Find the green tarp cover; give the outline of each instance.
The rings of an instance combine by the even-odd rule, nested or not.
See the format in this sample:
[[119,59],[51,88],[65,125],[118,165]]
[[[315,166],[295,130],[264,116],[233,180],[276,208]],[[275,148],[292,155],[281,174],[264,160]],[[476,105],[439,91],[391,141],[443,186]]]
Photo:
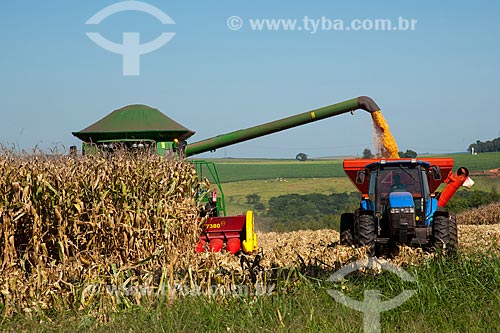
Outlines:
[[174,139],[185,140],[194,134],[194,132],[186,128],[168,117],[158,110],[145,105],[130,105],[114,111],[100,120],[81,131],[71,133],[76,137],[86,142],[96,142],[101,140],[142,139],[148,139],[158,141],[173,141]]

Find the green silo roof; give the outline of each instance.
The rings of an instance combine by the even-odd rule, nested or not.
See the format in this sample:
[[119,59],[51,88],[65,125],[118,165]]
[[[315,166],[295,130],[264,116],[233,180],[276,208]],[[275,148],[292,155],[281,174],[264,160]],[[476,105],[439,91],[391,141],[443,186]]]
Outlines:
[[137,139],[137,140],[146,139],[158,141],[173,141],[174,139],[185,140],[194,134],[194,132],[186,128],[168,117],[157,109],[144,105],[136,104],[138,105],[129,105],[114,111],[97,122],[78,132],[72,132],[73,135],[86,142],[95,142],[103,140]]

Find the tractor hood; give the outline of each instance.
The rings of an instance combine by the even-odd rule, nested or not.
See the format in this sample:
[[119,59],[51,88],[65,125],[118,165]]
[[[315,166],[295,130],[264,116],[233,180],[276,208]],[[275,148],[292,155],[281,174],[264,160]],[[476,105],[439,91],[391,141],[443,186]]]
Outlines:
[[414,202],[411,193],[407,192],[392,192],[394,193],[390,193],[389,198],[390,207],[392,208],[413,207],[414,207]]

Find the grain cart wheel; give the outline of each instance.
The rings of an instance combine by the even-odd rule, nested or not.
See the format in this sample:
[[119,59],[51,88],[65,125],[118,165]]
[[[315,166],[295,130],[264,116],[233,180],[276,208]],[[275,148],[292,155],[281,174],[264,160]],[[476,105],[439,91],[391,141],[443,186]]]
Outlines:
[[456,252],[458,237],[456,221],[455,217],[453,215],[447,216],[443,216],[439,215],[434,217],[433,221],[432,232],[432,242],[434,249],[439,250],[446,250],[446,254],[452,254]]
[[351,246],[354,244],[353,236],[354,232],[354,214],[350,213],[345,213],[341,215],[340,224],[340,245]]
[[368,255],[375,255],[375,240],[376,236],[375,225],[373,216],[367,215],[360,215],[355,224],[354,241],[356,246],[362,247],[363,246],[368,246]]

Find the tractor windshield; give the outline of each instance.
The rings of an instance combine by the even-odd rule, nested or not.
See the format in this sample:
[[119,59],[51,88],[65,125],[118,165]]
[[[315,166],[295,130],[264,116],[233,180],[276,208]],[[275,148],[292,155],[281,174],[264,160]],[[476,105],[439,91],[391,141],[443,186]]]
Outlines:
[[390,193],[395,192],[410,192],[414,198],[420,198],[423,196],[421,182],[421,173],[419,168],[408,168],[399,167],[395,168],[386,168],[378,171],[379,182],[375,182],[379,184],[380,201],[386,201],[388,198]]

